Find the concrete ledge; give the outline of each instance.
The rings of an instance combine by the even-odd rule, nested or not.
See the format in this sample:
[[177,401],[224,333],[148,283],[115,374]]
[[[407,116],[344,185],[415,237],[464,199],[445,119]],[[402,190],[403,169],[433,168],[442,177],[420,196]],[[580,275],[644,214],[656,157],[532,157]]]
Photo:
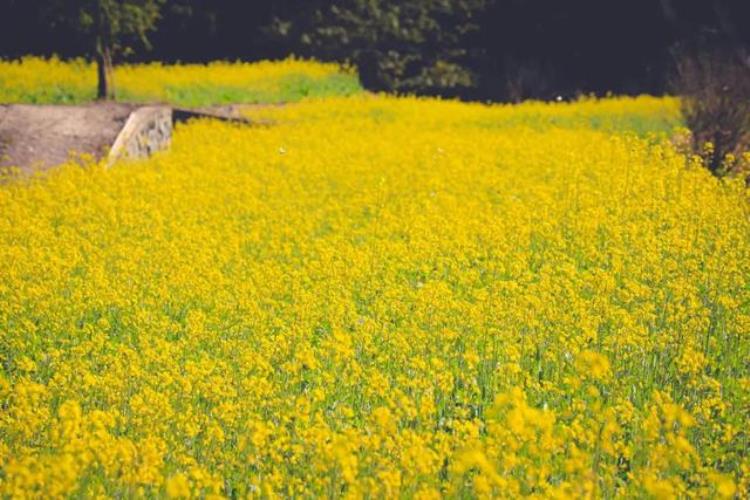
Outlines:
[[216,119],[227,122],[231,122],[251,125],[256,123],[241,115],[237,108],[233,106],[225,106],[220,108],[210,109],[204,109],[174,108],[172,113],[173,123],[181,123],[186,122],[192,119]]
[[242,110],[250,106],[259,106],[264,107],[268,105],[225,105],[200,108],[173,108],[173,124],[188,122],[194,119],[214,119],[226,122],[259,127],[266,126],[270,126],[274,124],[273,120],[257,119],[252,119],[243,115]]

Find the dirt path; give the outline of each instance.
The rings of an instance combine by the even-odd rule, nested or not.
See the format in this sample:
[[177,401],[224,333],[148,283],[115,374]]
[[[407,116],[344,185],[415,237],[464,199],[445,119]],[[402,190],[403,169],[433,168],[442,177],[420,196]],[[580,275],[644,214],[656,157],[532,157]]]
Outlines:
[[111,103],[97,103],[77,106],[41,105],[0,105],[0,166],[18,166],[25,172],[44,170],[66,161],[70,158],[71,153],[87,153],[99,158],[106,154],[130,113],[136,106],[127,104]]

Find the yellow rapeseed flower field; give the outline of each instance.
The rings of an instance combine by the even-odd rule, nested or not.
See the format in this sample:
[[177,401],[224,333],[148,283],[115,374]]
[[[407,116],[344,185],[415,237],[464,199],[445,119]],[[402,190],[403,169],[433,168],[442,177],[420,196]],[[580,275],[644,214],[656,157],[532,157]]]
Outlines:
[[[227,103],[260,103],[297,101],[303,98],[354,94],[361,90],[356,73],[340,65],[291,59],[280,61],[265,61],[250,63],[215,62],[208,64],[163,65],[159,63],[119,65],[115,67],[114,80],[118,100],[134,102],[165,102],[186,106],[196,106]],[[28,56],[16,61],[0,59],[0,103],[75,103],[93,100],[96,95],[97,76],[95,65],[81,59],[65,61],[56,58],[46,59]]]
[[750,215],[745,184],[716,178],[672,147],[667,135],[627,133],[627,123],[676,119],[678,104],[674,99],[624,98],[555,105],[488,106],[423,99],[360,95],[255,111],[276,121],[274,126],[255,128],[205,121],[179,127],[171,150],[148,160],[105,167],[68,165],[39,178],[6,181],[0,193],[0,496],[20,497],[90,496],[410,498],[473,497],[644,497],[747,498],[750,485]]

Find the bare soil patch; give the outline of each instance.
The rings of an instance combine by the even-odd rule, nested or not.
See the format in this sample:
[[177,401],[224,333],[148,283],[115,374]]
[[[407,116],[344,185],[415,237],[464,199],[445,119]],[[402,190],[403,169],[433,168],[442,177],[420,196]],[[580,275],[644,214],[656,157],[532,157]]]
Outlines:
[[[147,105],[106,102],[81,105],[40,105],[12,104],[0,105],[0,171],[4,167],[19,167],[23,175],[45,170],[85,154],[98,160],[106,156],[133,110]],[[182,122],[194,119],[214,119],[256,125],[269,125],[266,121],[249,119],[242,113],[248,109],[264,107],[268,105],[225,105],[194,108],[172,108],[174,122]]]
[[95,103],[86,105],[72,106],[48,105],[0,105],[0,166],[19,166],[24,173],[44,170],[69,160],[73,155],[88,154],[98,159],[105,156],[135,105],[116,103]]

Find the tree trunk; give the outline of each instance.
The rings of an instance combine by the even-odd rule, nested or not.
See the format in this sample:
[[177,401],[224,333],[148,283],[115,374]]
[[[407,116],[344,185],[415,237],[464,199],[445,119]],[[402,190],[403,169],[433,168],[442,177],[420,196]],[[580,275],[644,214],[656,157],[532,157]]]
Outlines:
[[96,4],[95,20],[96,24],[96,39],[95,37],[98,81],[97,97],[101,100],[113,100],[115,96],[111,50],[111,27],[106,18],[101,1],[97,1]]
[[115,96],[115,91],[113,73],[113,68],[110,48],[99,41],[97,48],[97,63],[98,85],[97,98],[100,100],[114,100]]

